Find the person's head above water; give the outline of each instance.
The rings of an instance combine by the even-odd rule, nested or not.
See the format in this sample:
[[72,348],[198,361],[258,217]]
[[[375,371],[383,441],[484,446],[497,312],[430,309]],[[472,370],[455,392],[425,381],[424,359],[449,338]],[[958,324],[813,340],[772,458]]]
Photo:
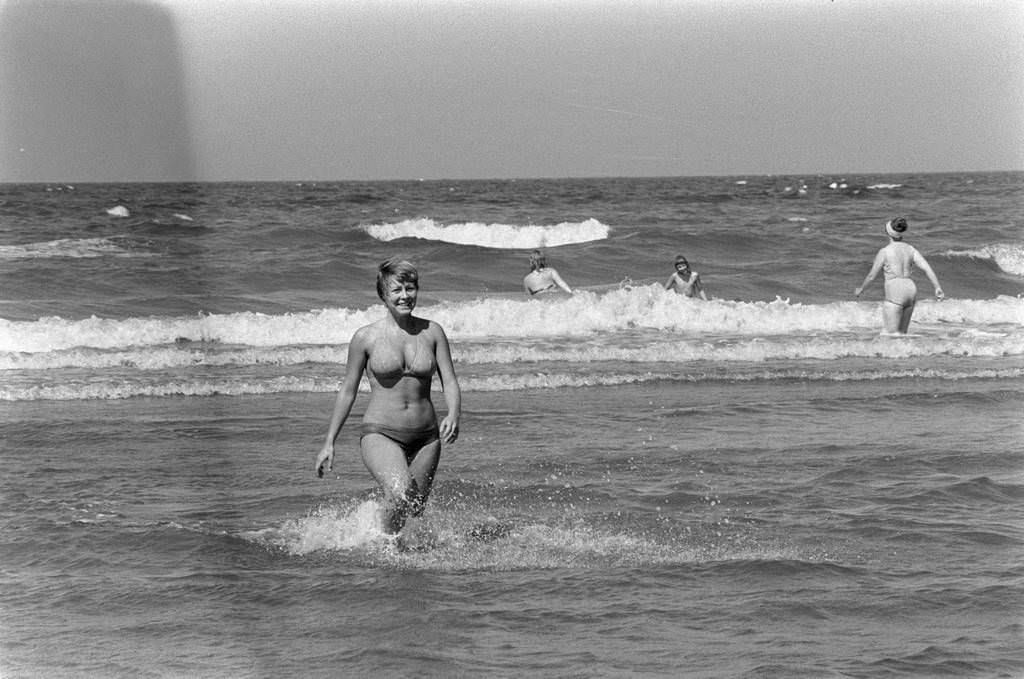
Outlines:
[[414,284],[418,290],[419,284],[418,271],[411,263],[405,260],[387,259],[378,266],[378,273],[376,282],[376,286],[378,295],[382,301],[385,299],[385,293],[386,289],[392,280],[402,283],[410,282]]
[[889,237],[895,240],[901,240],[908,228],[908,225],[906,219],[902,217],[897,217],[885,223],[885,231]]
[[675,259],[674,265],[678,269],[681,265],[684,269],[689,267],[688,262],[686,258],[682,255],[678,255]]
[[533,250],[530,255],[530,267],[533,272],[547,267],[546,258],[540,250]]

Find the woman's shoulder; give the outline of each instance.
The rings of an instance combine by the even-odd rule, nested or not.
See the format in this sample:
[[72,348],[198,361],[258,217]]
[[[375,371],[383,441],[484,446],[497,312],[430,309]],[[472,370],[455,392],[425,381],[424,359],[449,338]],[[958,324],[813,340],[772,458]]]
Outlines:
[[365,342],[371,340],[380,334],[384,321],[383,319],[362,326],[353,333],[352,342]]
[[425,327],[424,332],[433,342],[447,342],[447,335],[442,325],[436,321],[428,319],[424,319],[426,324]]
[[910,244],[904,241],[899,241],[891,244],[890,246],[893,252],[900,253],[900,256],[912,256],[918,253],[917,252],[916,248]]
[[421,326],[424,330],[430,334],[440,333],[443,334],[444,332],[443,327],[436,321],[429,319],[422,319],[417,319],[422,321],[423,325]]

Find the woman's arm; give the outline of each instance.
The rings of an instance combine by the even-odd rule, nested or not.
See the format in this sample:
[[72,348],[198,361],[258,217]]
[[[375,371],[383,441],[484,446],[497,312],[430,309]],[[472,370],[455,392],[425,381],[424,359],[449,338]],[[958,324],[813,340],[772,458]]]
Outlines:
[[677,274],[673,272],[665,284],[665,290],[670,290],[674,288],[676,279],[677,279]]
[[884,248],[878,251],[874,260],[872,267],[861,285],[855,289],[855,296],[859,297],[863,290],[869,283],[873,281],[883,266],[885,254],[884,255]]
[[461,391],[455,373],[449,344],[443,328],[435,322],[431,322],[431,326],[435,329],[435,357],[437,364],[437,369],[442,386],[444,397],[447,407],[447,412],[439,427],[441,440],[445,443],[453,443],[459,436],[459,422],[461,414]]
[[571,294],[573,292],[572,290],[561,277],[556,269],[550,268],[549,270],[552,276],[552,278],[559,287],[566,292]]
[[702,281],[699,276],[695,271],[694,276],[693,285],[694,289],[700,296],[703,300],[707,301],[708,299]]
[[333,467],[334,443],[354,404],[362,374],[367,361],[366,341],[364,329],[359,329],[353,336],[349,344],[345,376],[341,385],[329,425],[325,442],[316,459],[315,468],[318,476],[323,476],[325,471],[331,471]]
[[939,299],[944,299],[944,294],[936,275],[925,258],[915,248],[913,258],[914,264],[920,268],[927,275],[935,290],[935,297]]

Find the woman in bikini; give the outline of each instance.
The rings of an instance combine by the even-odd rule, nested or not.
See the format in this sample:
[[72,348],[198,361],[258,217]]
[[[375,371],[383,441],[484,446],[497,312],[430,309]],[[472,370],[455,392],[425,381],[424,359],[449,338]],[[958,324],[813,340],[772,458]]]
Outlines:
[[670,277],[665,285],[665,290],[673,290],[677,293],[691,298],[699,295],[704,300],[708,299],[702,282],[698,273],[691,270],[685,257],[678,255],[675,260],[675,271]]
[[934,286],[936,299],[943,299],[944,295],[937,277],[924,257],[914,247],[902,241],[908,226],[905,218],[900,217],[889,221],[885,224],[885,231],[890,239],[890,243],[878,251],[870,270],[861,286],[855,289],[855,296],[859,297],[866,286],[875,279],[880,270],[884,272],[885,301],[883,305],[883,319],[885,332],[889,334],[907,334],[916,301],[917,288],[911,277],[914,265],[922,270]]
[[531,296],[542,293],[552,292],[559,288],[568,293],[573,294],[572,290],[565,282],[554,268],[548,267],[545,256],[538,250],[533,250],[530,256],[530,266],[531,270],[523,279],[524,290]]
[[[349,344],[346,371],[330,422],[324,446],[316,457],[315,467],[319,477],[333,468],[335,441],[353,406],[362,374],[366,374],[371,388],[370,401],[363,416],[360,444],[364,464],[384,491],[384,531],[391,534],[399,533],[408,517],[420,514],[429,495],[439,461],[442,443],[451,444],[458,438],[461,406],[461,394],[454,370],[449,344],[444,331],[436,322],[414,316],[419,286],[417,270],[407,261],[388,261],[380,265],[377,278],[377,292],[389,312],[384,318],[356,330]],[[448,411],[439,424],[430,395],[432,378],[435,372],[439,375]]]

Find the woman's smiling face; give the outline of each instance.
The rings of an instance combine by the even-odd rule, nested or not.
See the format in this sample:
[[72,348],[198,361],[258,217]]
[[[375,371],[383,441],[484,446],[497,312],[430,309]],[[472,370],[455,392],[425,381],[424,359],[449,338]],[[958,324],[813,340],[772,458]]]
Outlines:
[[400,281],[395,277],[391,277],[387,282],[385,289],[385,296],[384,300],[387,307],[399,313],[411,313],[416,305],[418,290],[418,284],[412,281]]

